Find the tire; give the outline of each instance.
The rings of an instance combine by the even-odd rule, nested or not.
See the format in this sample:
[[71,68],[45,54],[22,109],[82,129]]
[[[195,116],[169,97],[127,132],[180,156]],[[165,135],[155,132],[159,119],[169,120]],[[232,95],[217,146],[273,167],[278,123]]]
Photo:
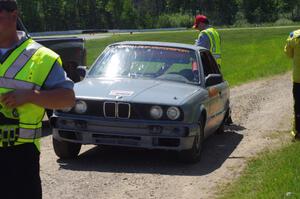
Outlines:
[[193,145],[191,149],[185,150],[179,152],[179,160],[184,163],[194,164],[195,163],[199,162],[201,158],[202,147],[204,139],[204,122],[202,119],[201,122],[199,124],[199,131],[197,135],[195,137]]
[[222,134],[225,132],[224,128],[225,130],[225,125],[229,124],[228,123],[232,124],[232,121],[230,111],[231,111],[229,107],[228,110],[227,110],[224,118],[220,126],[216,131],[216,134]]
[[226,131],[224,131],[225,125],[225,117],[221,124],[219,128],[217,129],[215,133],[218,134],[222,134]]
[[229,107],[226,113],[226,117],[225,115],[226,118],[225,125],[229,125],[233,124],[233,121],[231,115],[231,108]]
[[63,159],[73,159],[77,157],[79,153],[81,148],[81,144],[68,142],[64,141],[60,141],[54,138],[52,138],[54,150],[56,155],[60,158]]
[[226,121],[226,125],[232,125],[233,123],[232,117],[230,116],[229,116]]

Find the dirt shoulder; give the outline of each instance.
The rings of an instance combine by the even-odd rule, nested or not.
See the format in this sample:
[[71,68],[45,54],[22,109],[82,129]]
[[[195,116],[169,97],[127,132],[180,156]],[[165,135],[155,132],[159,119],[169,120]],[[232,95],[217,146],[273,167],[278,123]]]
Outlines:
[[101,149],[97,147],[85,146],[77,160],[67,161],[61,161],[54,154],[51,142],[51,136],[46,136],[43,140],[41,159],[41,174],[43,185],[43,194],[45,199],[79,199],[83,198],[100,199],[153,198],[162,199],[187,198],[191,199],[212,198],[218,190],[219,186],[228,183],[237,178],[245,166],[247,160],[267,148],[272,148],[282,142],[281,134],[285,134],[290,129],[292,114],[292,98],[290,73],[268,79],[242,85],[231,90],[231,99],[233,106],[233,117],[235,124],[229,128],[225,134],[211,136],[205,143],[201,162],[195,165],[185,165],[176,162],[175,154],[169,152],[123,149]]

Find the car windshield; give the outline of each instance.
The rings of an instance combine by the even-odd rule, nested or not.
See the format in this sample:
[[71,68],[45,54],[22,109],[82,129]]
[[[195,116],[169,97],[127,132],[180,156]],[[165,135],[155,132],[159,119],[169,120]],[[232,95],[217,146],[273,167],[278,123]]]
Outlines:
[[149,78],[153,79],[192,83],[199,83],[199,76],[198,65],[195,51],[181,48],[155,46],[133,45],[119,45],[110,47],[99,57],[92,67],[88,75],[90,77],[113,77],[140,78]]

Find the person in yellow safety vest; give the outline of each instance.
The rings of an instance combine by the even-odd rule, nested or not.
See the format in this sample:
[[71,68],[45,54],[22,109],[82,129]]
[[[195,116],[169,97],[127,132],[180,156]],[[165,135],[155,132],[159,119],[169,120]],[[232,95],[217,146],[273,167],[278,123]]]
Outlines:
[[293,87],[294,107],[294,126],[292,132],[293,135],[296,140],[300,140],[300,29],[293,32],[291,32],[287,40],[286,47],[285,45],[284,51],[288,57],[292,59],[293,61]]
[[[213,55],[216,61],[220,68],[221,68],[222,59],[221,54],[221,39],[219,34],[216,29],[212,27],[209,25],[209,21],[206,16],[202,15],[197,15],[195,18],[194,26],[193,27],[194,29],[198,29],[200,32],[199,36],[195,43],[195,45],[203,47],[209,50]],[[227,114],[226,115],[225,124],[229,125],[233,123],[233,121],[231,115],[231,109],[229,109]]]
[[196,41],[195,45],[203,47],[208,49],[212,53],[216,60],[219,66],[221,66],[221,39],[219,34],[216,30],[216,29],[210,26],[209,25],[209,21],[206,16],[202,15],[197,15],[195,18],[194,26],[193,27],[194,29],[198,29],[200,32],[198,39]]
[[75,98],[73,90],[74,83],[66,77],[65,73],[61,66],[61,60],[59,55],[37,43],[23,32],[17,31],[18,8],[16,0],[0,0],[0,171],[2,172],[0,186],[1,193],[0,198],[7,199],[18,199],[23,198],[38,199],[42,199],[42,191],[39,170],[40,146],[40,140],[42,136],[42,122],[45,112],[45,108],[50,109],[57,109],[74,106]]

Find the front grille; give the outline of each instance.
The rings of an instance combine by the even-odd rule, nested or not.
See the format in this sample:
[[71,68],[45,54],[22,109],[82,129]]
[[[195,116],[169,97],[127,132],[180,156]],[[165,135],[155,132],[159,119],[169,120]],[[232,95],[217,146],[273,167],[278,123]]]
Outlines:
[[[151,107],[155,105],[150,104],[132,103],[123,102],[107,101],[85,100],[84,100],[87,104],[88,108],[86,113],[82,114],[79,115],[84,116],[91,116],[109,118],[129,119],[136,120],[156,120],[151,117],[150,112]],[[164,112],[164,114],[160,121],[170,121],[167,116],[166,112],[169,106],[161,106]],[[182,110],[181,112],[181,116],[175,121],[182,121],[184,117],[183,112]],[[77,114],[73,108],[69,113],[63,113],[66,114]],[[63,112],[61,111],[57,111],[61,113]]]
[[116,118],[116,103],[110,102],[105,102],[103,105],[104,116],[108,118]]
[[131,108],[130,104],[124,103],[118,103],[118,107],[117,116],[118,118],[122,118],[126,119],[130,118]]
[[109,118],[115,118],[128,119],[130,118],[131,108],[130,104],[129,103],[113,102],[105,102],[104,101],[103,106],[104,117]]

